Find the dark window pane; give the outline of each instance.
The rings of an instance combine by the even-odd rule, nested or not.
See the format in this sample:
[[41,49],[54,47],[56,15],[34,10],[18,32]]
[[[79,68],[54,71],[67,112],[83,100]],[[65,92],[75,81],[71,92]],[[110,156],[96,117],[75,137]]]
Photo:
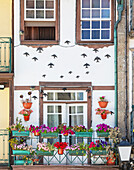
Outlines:
[[55,113],[62,113],[62,107],[60,106],[55,106]]
[[55,93],[55,100],[75,100],[75,93]]
[[82,18],[90,18],[90,10],[82,10]]
[[62,124],[62,115],[54,114],[56,115],[47,115],[47,126],[52,127],[58,127],[59,124]]
[[46,9],[54,9],[54,1],[53,0],[49,1],[51,0],[46,0]]
[[34,18],[34,11],[32,10],[26,10],[26,18]]
[[92,0],[92,8],[100,8],[100,0]]
[[83,115],[70,115],[69,118],[69,126],[82,125],[83,125]]
[[98,28],[99,30],[100,26],[100,21],[92,21],[92,27],[93,29]]
[[74,106],[69,106],[69,114],[76,114],[76,107]]
[[92,18],[100,18],[100,10],[92,10]]
[[77,114],[83,114],[83,106],[77,106]]
[[26,8],[34,8],[34,0],[26,0]]
[[108,30],[102,30],[101,33],[101,39],[110,39],[110,31]]
[[43,18],[44,18],[44,11],[38,10],[36,12],[36,18],[40,18],[38,19]]
[[92,30],[92,39],[100,39],[100,30]]
[[77,95],[77,100],[83,100],[83,92],[78,92]]
[[110,28],[110,21],[102,21],[101,24],[101,28]]
[[44,0],[36,0],[36,8],[39,9],[44,9]]
[[102,0],[102,8],[110,8],[110,0]]
[[54,113],[54,106],[47,106],[47,113]]
[[82,8],[90,8],[90,0],[82,0]]
[[82,30],[82,39],[90,39],[90,30]]
[[110,10],[102,10],[101,15],[102,18],[110,18]]
[[52,18],[50,19],[54,18],[54,11],[46,11],[46,18]]
[[90,21],[82,21],[82,28],[90,28]]
[[53,93],[49,92],[47,94],[47,100],[53,100]]

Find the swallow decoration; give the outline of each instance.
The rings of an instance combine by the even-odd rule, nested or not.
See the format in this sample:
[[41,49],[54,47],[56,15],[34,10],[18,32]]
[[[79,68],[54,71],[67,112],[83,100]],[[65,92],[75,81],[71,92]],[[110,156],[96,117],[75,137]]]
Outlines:
[[23,55],[27,56],[26,57],[30,55],[28,52],[25,52]]
[[88,89],[85,91],[89,93],[90,91],[90,89]]
[[101,61],[101,58],[97,56],[94,60],[94,61],[99,62],[100,59]]
[[60,78],[63,78],[65,76],[61,75]]
[[46,93],[41,94],[46,97],[47,96],[49,95]]
[[39,51],[37,52],[42,53],[43,49],[42,47],[38,47],[36,51]]
[[77,78],[81,77],[79,76],[79,75],[75,77]]
[[31,58],[35,61],[39,59],[36,57]]
[[87,63],[82,66],[86,66],[84,67],[87,68],[91,65]]
[[49,63],[48,66],[51,68],[53,68],[54,64],[53,63]]
[[67,72],[70,74],[72,74],[72,71]]
[[109,58],[112,57],[108,54],[106,54],[105,57]]
[[44,75],[41,76],[45,78],[46,76],[46,75],[45,73]]
[[89,71],[87,71],[86,74],[89,74]]
[[57,58],[57,55],[53,54],[54,55],[51,55],[54,59]]
[[38,99],[36,96],[31,97],[35,100]]
[[96,53],[100,51],[96,48],[95,48],[92,50]]
[[68,89],[64,87],[62,90],[64,91]]
[[84,53],[80,55],[84,57],[83,58],[87,57],[88,56]]
[[67,40],[63,43],[66,43],[68,46],[71,42],[68,40]]

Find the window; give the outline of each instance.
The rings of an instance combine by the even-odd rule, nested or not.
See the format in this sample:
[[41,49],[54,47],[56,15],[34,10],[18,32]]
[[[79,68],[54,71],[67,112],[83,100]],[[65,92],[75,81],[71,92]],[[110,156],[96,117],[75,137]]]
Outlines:
[[80,23],[77,23],[78,36],[77,40],[85,42],[86,41],[90,42],[93,41],[112,41],[113,37],[112,38],[113,34],[112,29],[113,25],[112,6],[111,0],[79,0],[78,10],[77,13],[77,17],[79,17],[79,20],[76,20]]
[[21,36],[21,40],[22,44],[41,44],[39,43],[45,44],[49,44],[58,42],[58,0],[21,0],[21,30],[24,31],[24,35]]

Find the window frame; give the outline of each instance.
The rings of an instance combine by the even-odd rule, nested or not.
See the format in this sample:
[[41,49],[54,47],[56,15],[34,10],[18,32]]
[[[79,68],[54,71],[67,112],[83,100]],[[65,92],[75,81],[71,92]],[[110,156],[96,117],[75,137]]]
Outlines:
[[[36,47],[40,45],[54,45],[59,44],[59,21],[60,11],[59,6],[60,6],[59,2],[60,4],[59,0],[55,0],[55,21],[53,20],[48,19],[43,21],[41,18],[41,20],[39,19],[35,20],[35,21],[36,22],[40,21],[43,22],[51,22],[55,23],[55,40],[26,40],[24,39],[24,35],[25,33],[22,34],[21,37],[20,43],[23,45],[34,46]],[[21,8],[20,16],[21,14],[20,19],[21,19],[20,28],[21,31],[24,31],[24,22],[28,21],[33,22],[34,22],[34,21],[34,20],[25,20],[25,0],[20,0],[20,10]]]
[[115,1],[111,0],[111,5],[110,3],[111,9],[111,14],[110,12],[111,18],[111,28],[110,32],[111,38],[110,40],[100,40],[102,39],[98,40],[82,40],[81,37],[81,31],[82,33],[81,28],[81,20],[82,22],[81,18],[82,14],[81,13],[82,8],[81,7],[81,1],[83,0],[77,0],[77,4],[75,5],[77,5],[77,9],[76,22],[76,40],[77,44],[85,44],[98,43],[98,44],[102,43],[100,44],[104,43],[108,44],[110,43],[114,43],[114,2]]

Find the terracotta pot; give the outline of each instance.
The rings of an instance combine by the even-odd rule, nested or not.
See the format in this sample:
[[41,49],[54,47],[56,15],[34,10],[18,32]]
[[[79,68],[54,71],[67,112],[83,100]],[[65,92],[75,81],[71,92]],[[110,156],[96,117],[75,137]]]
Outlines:
[[65,133],[64,136],[68,136],[68,133]]
[[58,149],[58,153],[59,155],[63,155],[64,149]]
[[32,103],[23,103],[23,107],[26,109],[30,109],[32,105]]
[[38,132],[34,131],[34,136],[39,136],[41,134]]
[[101,114],[101,117],[102,119],[106,119],[107,118],[107,114],[106,113],[102,113],[104,114]]
[[112,158],[107,157],[106,160],[107,158],[107,165],[115,165],[115,156],[114,159]]
[[30,116],[28,115],[26,116],[24,116],[24,120],[27,121],[29,121]]
[[107,101],[100,101],[98,102],[100,107],[102,108],[106,108],[108,103]]

